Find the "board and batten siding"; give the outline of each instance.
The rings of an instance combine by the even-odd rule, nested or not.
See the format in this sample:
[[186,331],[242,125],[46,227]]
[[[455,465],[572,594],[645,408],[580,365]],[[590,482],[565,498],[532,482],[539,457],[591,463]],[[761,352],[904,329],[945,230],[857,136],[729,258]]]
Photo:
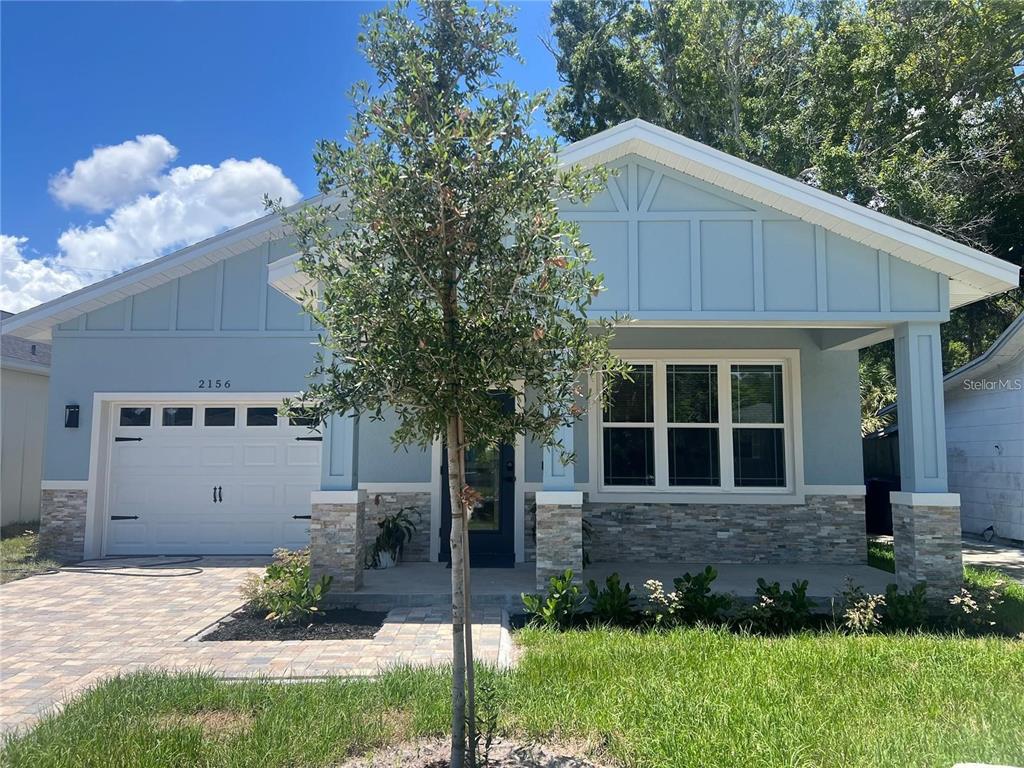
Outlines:
[[979,389],[971,389],[973,379],[968,378],[959,386],[945,392],[946,440],[950,491],[961,494],[961,525],[967,533],[980,533],[992,525],[997,536],[1024,541],[1024,388],[1024,355],[1013,360],[980,378],[984,382]]
[[[230,390],[217,390],[219,397],[226,393],[296,392],[303,388],[314,358],[316,333],[299,305],[267,285],[267,263],[294,252],[288,240],[276,240],[70,321],[54,329],[50,396],[44,476],[48,481],[87,480],[94,393],[197,392],[200,379],[230,381]],[[367,483],[428,482],[431,476],[429,451],[396,449],[391,444],[392,420],[363,419],[360,427],[360,480]],[[80,405],[80,428],[65,429],[61,418],[66,404]]]
[[828,231],[633,155],[614,166],[608,187],[587,204],[565,203],[560,207],[563,217],[576,221],[595,258],[591,270],[605,274],[604,291],[593,301],[593,312],[604,316],[625,312],[637,319],[748,319],[812,320],[826,316],[834,320],[855,320],[883,314],[888,319],[945,319],[948,314],[948,278]]

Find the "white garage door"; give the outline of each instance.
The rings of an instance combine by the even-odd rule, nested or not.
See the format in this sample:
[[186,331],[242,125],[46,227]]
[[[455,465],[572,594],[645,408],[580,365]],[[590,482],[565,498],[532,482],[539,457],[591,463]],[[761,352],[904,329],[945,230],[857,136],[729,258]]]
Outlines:
[[321,442],[307,427],[277,416],[275,403],[219,402],[206,404],[151,403],[114,406],[105,548],[109,555],[150,554],[265,554],[277,547],[299,548],[307,545],[311,492],[319,487]]

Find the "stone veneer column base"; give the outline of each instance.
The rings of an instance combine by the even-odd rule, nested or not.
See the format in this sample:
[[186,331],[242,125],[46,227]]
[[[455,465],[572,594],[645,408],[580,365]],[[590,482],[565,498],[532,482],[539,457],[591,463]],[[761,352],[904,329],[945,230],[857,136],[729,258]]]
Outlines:
[[88,491],[80,489],[43,489],[41,493],[39,541],[39,553],[62,562],[76,562],[84,559],[86,515]]
[[317,491],[311,497],[310,550],[311,580],[315,582],[323,575],[332,577],[331,591],[350,593],[357,591],[362,585],[364,557],[365,491]]
[[956,494],[927,494],[894,492],[891,494],[897,585],[902,590],[906,590],[921,582],[926,582],[928,598],[935,600],[946,599],[959,589],[963,581],[963,569],[959,499]]
[[572,569],[576,578],[580,578],[583,568],[582,507],[582,493],[574,491],[539,491],[536,495],[536,583],[539,590],[546,589],[548,581],[552,576],[560,575],[567,569]]

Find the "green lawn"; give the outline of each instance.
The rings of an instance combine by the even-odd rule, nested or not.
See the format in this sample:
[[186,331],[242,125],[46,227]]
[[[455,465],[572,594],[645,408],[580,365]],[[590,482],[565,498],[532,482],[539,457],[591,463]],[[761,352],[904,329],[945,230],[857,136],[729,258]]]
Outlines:
[[36,556],[37,540],[37,525],[12,524],[0,529],[0,583],[4,583],[46,571],[60,566],[54,561]]
[[[630,766],[845,766],[883,767],[950,766],[959,760],[1024,765],[1024,642],[932,636],[847,636],[811,633],[772,640],[700,628],[660,634],[597,630],[556,634],[526,629],[517,636],[526,651],[517,670],[489,675],[501,701],[501,731],[527,737],[585,741],[602,750],[605,759]],[[355,752],[414,736],[444,734],[447,726],[448,678],[440,671],[395,671],[374,682],[329,682],[283,685],[260,682],[231,683],[200,676],[139,675],[115,680],[85,695],[23,738],[7,743],[0,763],[12,766],[120,766],[138,768],[157,766],[328,766]]]
[[[964,570],[964,582],[968,589],[979,593],[992,587],[996,582],[1003,581],[1004,601],[996,610],[996,617],[1001,626],[1012,633],[1024,633],[1024,585],[1011,579],[995,569],[982,569],[967,565]],[[893,544],[868,538],[868,564],[885,571],[895,572],[895,562]]]

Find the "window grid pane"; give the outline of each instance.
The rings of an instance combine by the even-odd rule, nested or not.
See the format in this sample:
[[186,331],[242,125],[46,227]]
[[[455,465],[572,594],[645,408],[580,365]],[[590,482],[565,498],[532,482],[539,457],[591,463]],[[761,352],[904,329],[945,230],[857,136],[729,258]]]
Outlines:
[[604,421],[615,423],[652,423],[654,419],[654,373],[652,365],[635,365],[629,375],[632,381],[623,377],[612,380],[610,384],[609,401],[604,410]]
[[668,433],[669,467],[669,484],[677,486],[717,486],[721,485],[719,438],[718,428],[669,428]]
[[193,420],[193,408],[189,407],[164,407],[162,411],[162,425],[167,427],[176,426],[192,426]]
[[235,423],[235,408],[231,407],[208,407],[204,409],[204,425],[218,427],[232,427]]
[[259,426],[277,426],[277,409],[274,407],[248,407],[246,413],[246,425],[250,427]]
[[717,365],[667,365],[666,372],[668,422],[678,424],[709,424],[718,422],[718,406]]
[[777,428],[735,428],[733,432],[733,446],[735,485],[739,487],[782,487],[786,486],[785,471],[785,449],[784,430]]
[[733,422],[739,424],[761,424],[784,423],[782,365],[731,365],[731,397]]
[[148,427],[151,423],[151,408],[147,407],[121,407],[120,412],[119,426],[124,427]]
[[604,484],[611,486],[651,486],[655,485],[654,458],[654,429],[646,427],[610,427],[603,430],[603,454]]

